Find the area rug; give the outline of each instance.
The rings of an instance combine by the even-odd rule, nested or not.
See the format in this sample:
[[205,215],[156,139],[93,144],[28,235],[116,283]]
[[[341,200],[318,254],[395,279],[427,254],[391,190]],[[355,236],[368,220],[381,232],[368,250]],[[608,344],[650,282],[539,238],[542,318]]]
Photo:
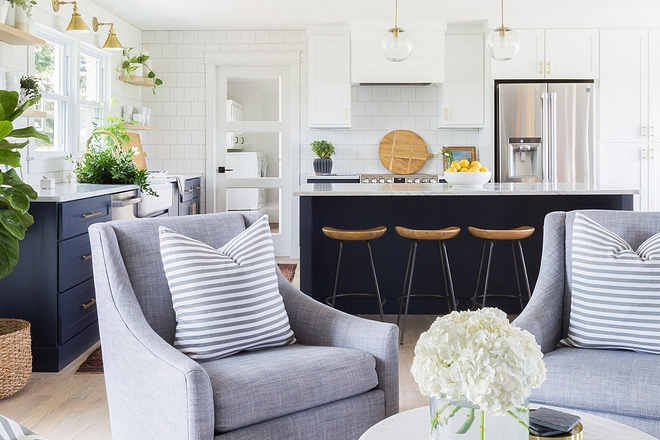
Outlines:
[[[88,357],[80,366],[76,372],[76,374],[90,373],[95,374],[103,373],[103,367],[101,346],[91,353]],[[297,265],[298,264],[292,264],[278,263],[278,266],[283,275],[291,282],[293,282]]]

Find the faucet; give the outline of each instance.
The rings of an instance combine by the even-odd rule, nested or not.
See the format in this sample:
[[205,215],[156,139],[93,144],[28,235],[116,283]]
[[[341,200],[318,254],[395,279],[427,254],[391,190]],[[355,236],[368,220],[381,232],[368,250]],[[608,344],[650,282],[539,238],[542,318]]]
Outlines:
[[528,152],[532,149],[531,148],[529,145],[521,145],[519,148],[520,157],[520,161],[523,162],[525,162],[527,153]]
[[122,151],[120,142],[114,134],[106,130],[98,130],[93,133],[88,139],[86,143],[86,152],[82,154],[87,154],[89,150],[90,144],[91,142],[96,136],[104,134],[108,136],[113,140],[114,144],[113,148],[113,152],[117,153]]

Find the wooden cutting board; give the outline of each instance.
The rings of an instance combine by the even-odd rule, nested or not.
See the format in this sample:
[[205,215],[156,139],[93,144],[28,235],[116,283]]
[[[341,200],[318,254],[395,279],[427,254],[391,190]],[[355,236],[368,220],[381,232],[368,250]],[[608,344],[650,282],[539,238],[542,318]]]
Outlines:
[[413,132],[408,130],[395,130],[384,136],[380,143],[379,154],[379,158],[384,167],[395,174],[412,174],[420,170],[428,158],[433,157],[433,154],[429,154],[425,142],[420,136]]
[[122,147],[123,150],[126,151],[131,147],[135,147],[138,153],[132,156],[132,160],[138,165],[138,170],[147,169],[146,160],[146,154],[143,150],[139,133],[129,133],[130,140],[129,143]]

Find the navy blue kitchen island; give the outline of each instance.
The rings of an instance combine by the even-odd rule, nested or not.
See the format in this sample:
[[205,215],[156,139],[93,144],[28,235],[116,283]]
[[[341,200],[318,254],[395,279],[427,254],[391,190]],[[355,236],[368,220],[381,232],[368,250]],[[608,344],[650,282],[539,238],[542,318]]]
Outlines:
[[[614,189],[576,183],[497,183],[474,189],[454,189],[445,184],[392,184],[374,185],[321,183],[305,185],[293,194],[300,197],[300,274],[301,290],[321,302],[332,293],[339,242],[325,236],[320,229],[325,226],[347,229],[364,229],[383,225],[389,229],[384,236],[371,242],[381,293],[387,300],[383,311],[390,314],[399,312],[396,298],[401,296],[410,243],[395,232],[395,225],[418,229],[438,229],[456,225],[462,229],[457,237],[446,242],[459,310],[470,309],[470,298],[474,292],[483,242],[468,233],[468,225],[488,229],[513,228],[525,225],[537,228],[532,236],[522,241],[532,291],[539,273],[542,248],[544,217],[549,212],[582,209],[632,210],[635,190]],[[344,247],[338,292],[375,292],[364,242],[347,243]],[[413,293],[444,292],[438,247],[435,242],[419,244],[413,287]],[[517,293],[516,283],[509,243],[495,243],[488,293]],[[344,298],[337,301],[337,308],[351,313],[370,314],[379,313],[374,298]],[[447,312],[447,304],[443,300],[418,298],[411,302],[410,313],[439,314]],[[494,300],[488,305],[496,305],[511,313],[519,313],[520,307],[516,300]]]

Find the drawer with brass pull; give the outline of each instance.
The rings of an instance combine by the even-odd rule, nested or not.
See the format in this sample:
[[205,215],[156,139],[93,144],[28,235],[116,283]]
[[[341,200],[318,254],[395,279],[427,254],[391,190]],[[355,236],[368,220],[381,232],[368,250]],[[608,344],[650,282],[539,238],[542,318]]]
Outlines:
[[58,245],[58,258],[59,262],[58,269],[59,274],[58,291],[62,292],[92,277],[93,275],[91,253],[91,245],[87,233],[79,236],[62,241]]
[[97,319],[96,308],[97,310],[93,279],[90,279],[58,295],[59,335],[59,343],[64,343],[83,330],[90,325],[95,323]]
[[88,198],[59,204],[60,225],[59,236],[60,240],[86,233],[89,226],[93,223],[111,221],[111,195]]

